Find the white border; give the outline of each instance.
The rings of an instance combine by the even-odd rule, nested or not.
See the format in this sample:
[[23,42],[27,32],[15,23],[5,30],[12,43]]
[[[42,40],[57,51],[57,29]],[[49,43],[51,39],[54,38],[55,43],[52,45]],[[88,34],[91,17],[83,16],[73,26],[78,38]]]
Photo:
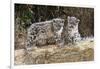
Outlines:
[[34,4],[47,5],[54,5],[65,6],[80,7],[95,8],[95,4],[92,3],[92,1],[87,1],[89,2],[85,1],[81,0],[83,1],[79,0],[79,1],[70,0],[66,1],[67,0],[60,1],[62,0],[12,0],[11,5],[11,68],[14,69],[31,69],[35,68],[38,69],[44,68],[44,69],[48,68],[52,69],[50,68],[56,68],[61,69],[62,67],[66,68],[70,69],[68,68],[74,69],[72,68],[76,68],[80,69],[81,67],[79,66],[85,67],[83,66],[87,67],[95,65],[94,64],[94,62],[82,62],[68,63],[62,63],[58,64],[60,63],[54,64],[49,64],[35,65],[24,65],[14,66],[14,3],[30,4]]
[[88,7],[86,8],[90,7],[88,8],[94,8],[96,6],[90,2],[93,2],[91,1],[87,1],[89,2],[81,0],[76,1],[72,0],[61,0],[63,1],[59,0],[12,0],[12,3],[16,3],[29,4],[35,4],[44,5],[48,5],[61,6],[66,6],[79,7]]
[[11,31],[10,38],[11,36],[10,43],[11,46],[10,47],[11,51],[10,49],[11,56],[9,57],[11,57],[10,64],[11,69],[14,69],[14,4],[12,0],[11,2],[11,7],[10,5],[11,10],[10,8],[11,12],[9,13],[11,14],[10,18],[11,22],[10,26],[11,24],[10,31]]

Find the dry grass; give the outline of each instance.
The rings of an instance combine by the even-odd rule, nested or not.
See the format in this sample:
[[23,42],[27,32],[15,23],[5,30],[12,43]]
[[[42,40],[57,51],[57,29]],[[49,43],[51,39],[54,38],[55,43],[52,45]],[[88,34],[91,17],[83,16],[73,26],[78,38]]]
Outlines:
[[24,49],[15,50],[15,63],[16,65],[25,64],[44,64],[57,63],[72,62],[87,61],[93,61],[94,59],[94,52],[93,45],[94,47],[94,42],[89,40],[84,40],[86,41],[82,41],[73,46],[67,45],[61,48],[56,46],[57,45],[51,45],[39,48],[33,48],[33,50],[31,50],[31,51],[27,53]]

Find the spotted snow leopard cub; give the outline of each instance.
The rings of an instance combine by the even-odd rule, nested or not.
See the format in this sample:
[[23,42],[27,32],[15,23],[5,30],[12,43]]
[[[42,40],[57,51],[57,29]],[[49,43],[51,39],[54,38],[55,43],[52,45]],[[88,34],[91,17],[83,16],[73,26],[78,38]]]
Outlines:
[[59,36],[62,31],[60,32],[58,31],[62,29],[60,28],[63,27],[64,23],[64,19],[56,18],[51,20],[43,22],[34,23],[28,28],[27,33],[27,47],[26,48],[36,47],[37,45],[37,47],[40,46],[51,44],[55,44],[57,40],[60,36],[58,38],[58,34]]
[[65,34],[65,41],[67,44],[70,43],[75,43],[81,40],[81,38],[78,27],[79,25],[80,20],[73,16],[70,17],[69,15],[67,18],[67,22]]

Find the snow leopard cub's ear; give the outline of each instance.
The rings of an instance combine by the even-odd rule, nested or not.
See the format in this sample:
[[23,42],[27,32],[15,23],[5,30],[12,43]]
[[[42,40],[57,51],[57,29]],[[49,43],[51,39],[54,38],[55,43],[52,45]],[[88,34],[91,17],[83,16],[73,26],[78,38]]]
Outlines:
[[70,16],[68,16],[67,19],[68,23],[70,20]]
[[79,23],[80,21],[78,18],[76,22]]
[[55,19],[52,20],[55,24],[56,20]]
[[67,19],[70,19],[70,16],[68,16]]

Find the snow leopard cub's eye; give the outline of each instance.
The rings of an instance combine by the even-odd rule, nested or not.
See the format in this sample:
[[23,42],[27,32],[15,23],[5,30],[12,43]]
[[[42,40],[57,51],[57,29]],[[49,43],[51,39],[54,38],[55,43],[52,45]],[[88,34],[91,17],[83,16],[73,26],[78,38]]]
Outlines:
[[42,30],[39,32],[44,33],[44,31]]

